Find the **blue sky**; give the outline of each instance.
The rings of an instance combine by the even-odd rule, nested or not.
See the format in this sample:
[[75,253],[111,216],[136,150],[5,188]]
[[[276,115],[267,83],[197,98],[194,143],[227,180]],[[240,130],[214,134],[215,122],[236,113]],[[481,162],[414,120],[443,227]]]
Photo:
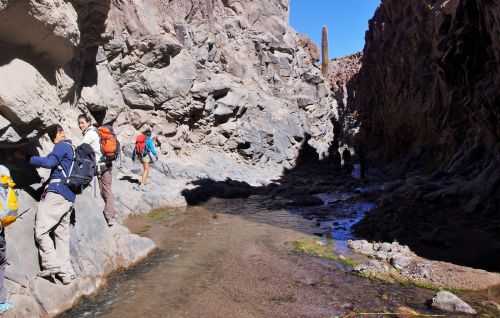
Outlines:
[[321,30],[323,25],[327,25],[329,30],[329,54],[331,58],[348,55],[363,49],[364,45],[364,36],[368,26],[368,20],[372,18],[375,11],[381,0],[291,0],[291,9],[290,22],[297,32],[306,34],[311,38],[319,45],[321,41]]

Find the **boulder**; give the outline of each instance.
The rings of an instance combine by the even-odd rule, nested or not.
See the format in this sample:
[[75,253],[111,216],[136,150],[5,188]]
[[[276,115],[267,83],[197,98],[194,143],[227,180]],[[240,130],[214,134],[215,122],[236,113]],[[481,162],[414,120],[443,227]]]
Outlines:
[[167,101],[176,97],[185,97],[190,90],[196,77],[196,73],[193,59],[187,51],[184,51],[171,60],[171,64],[165,68],[148,70],[141,75],[141,78],[144,82],[144,86],[152,96],[152,100],[156,105],[160,105]]
[[81,96],[79,103],[82,106],[87,108],[92,113],[97,112],[105,114],[102,119],[103,123],[113,122],[126,107],[120,88],[110,73],[106,65],[100,63],[97,67],[97,79],[95,84],[91,86],[87,86],[82,89]]
[[77,20],[78,18],[77,13],[71,3],[63,0],[45,0],[41,1],[33,0],[28,0],[18,1],[6,0],[0,6],[4,8],[0,12],[0,39],[5,42],[11,43],[20,46],[30,47],[35,54],[44,56],[52,63],[59,65],[63,65],[70,61],[73,57],[76,49],[80,42],[80,33]]
[[478,312],[468,304],[452,293],[447,291],[440,291],[432,298],[431,302],[431,306],[434,308],[445,311],[455,313],[462,313],[474,315]]
[[79,278],[76,282],[68,286],[55,285],[36,276],[40,269],[33,231],[37,203],[25,192],[21,191],[19,197],[22,203],[22,209],[32,209],[23,218],[7,229],[6,236],[9,265],[6,270],[6,275],[9,283],[8,287],[10,299],[16,304],[15,313],[31,312],[31,317],[36,313],[46,313],[51,316],[71,307],[81,296],[93,294],[104,282],[104,277],[114,269],[128,267],[145,258],[156,246],[151,240],[134,235],[121,225],[109,228],[104,219],[102,213],[103,204],[101,200],[94,197],[91,190],[87,190],[84,194],[78,197],[75,207],[75,224],[71,229],[71,248],[72,264]]
[[14,59],[10,63],[0,66],[0,111],[5,118],[15,127],[23,128],[24,136],[36,129],[43,129],[49,126],[60,122],[61,118],[59,108],[61,102],[58,97],[56,89],[40,74],[36,68],[24,61],[19,59]]

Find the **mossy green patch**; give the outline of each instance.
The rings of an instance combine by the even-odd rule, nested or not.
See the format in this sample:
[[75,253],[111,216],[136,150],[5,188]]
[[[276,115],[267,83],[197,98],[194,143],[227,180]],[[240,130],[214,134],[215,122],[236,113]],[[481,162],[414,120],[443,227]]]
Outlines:
[[331,240],[326,243],[322,243],[319,241],[312,239],[304,239],[292,242],[293,250],[294,252],[308,255],[321,258],[335,261],[343,264],[347,266],[353,267],[359,264],[355,261],[346,257],[340,257],[334,253],[334,244]]
[[152,221],[159,222],[169,219],[170,217],[175,216],[175,212],[171,210],[163,209],[156,209],[158,210],[154,210],[147,214],[146,217]]

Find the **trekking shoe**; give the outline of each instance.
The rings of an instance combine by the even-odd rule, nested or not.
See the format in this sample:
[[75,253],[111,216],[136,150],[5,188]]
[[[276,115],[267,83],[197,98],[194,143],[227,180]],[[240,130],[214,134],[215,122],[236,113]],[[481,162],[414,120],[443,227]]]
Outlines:
[[77,278],[75,274],[68,274],[60,272],[56,275],[63,285],[68,285],[75,281]]
[[10,303],[6,302],[4,303],[0,303],[0,314],[2,314],[12,309],[13,309],[14,305]]

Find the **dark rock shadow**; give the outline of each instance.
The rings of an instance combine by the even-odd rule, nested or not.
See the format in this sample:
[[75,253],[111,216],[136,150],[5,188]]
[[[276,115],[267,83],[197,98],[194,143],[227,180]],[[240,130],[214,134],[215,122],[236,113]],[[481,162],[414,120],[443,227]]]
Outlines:
[[[252,195],[282,195],[291,197],[303,197],[303,202],[307,201],[306,197],[312,194],[326,191],[336,184],[340,185],[347,175],[341,171],[336,155],[334,160],[329,157],[323,160],[320,159],[315,149],[308,144],[306,139],[301,148],[294,168],[285,170],[282,176],[268,185],[258,187],[252,186],[245,182],[228,179],[221,181],[217,181],[209,179],[204,179],[193,181],[192,185],[197,186],[193,189],[184,189],[182,193],[189,205],[199,205],[208,202],[211,198],[228,199],[240,199],[247,198]],[[307,186],[308,181],[316,179],[316,186]],[[304,188],[309,188],[306,194]]]
[[129,176],[124,176],[119,179],[119,180],[124,181],[126,181],[133,184],[140,184],[139,180],[136,178]]
[[23,190],[35,200],[40,201],[43,192],[45,188],[46,184],[41,184],[42,179],[35,168],[29,164],[30,157],[36,155],[40,155],[36,149],[36,144],[29,143],[14,148],[4,149],[0,149],[0,163],[6,166],[10,171],[12,178],[16,184],[16,188]]

